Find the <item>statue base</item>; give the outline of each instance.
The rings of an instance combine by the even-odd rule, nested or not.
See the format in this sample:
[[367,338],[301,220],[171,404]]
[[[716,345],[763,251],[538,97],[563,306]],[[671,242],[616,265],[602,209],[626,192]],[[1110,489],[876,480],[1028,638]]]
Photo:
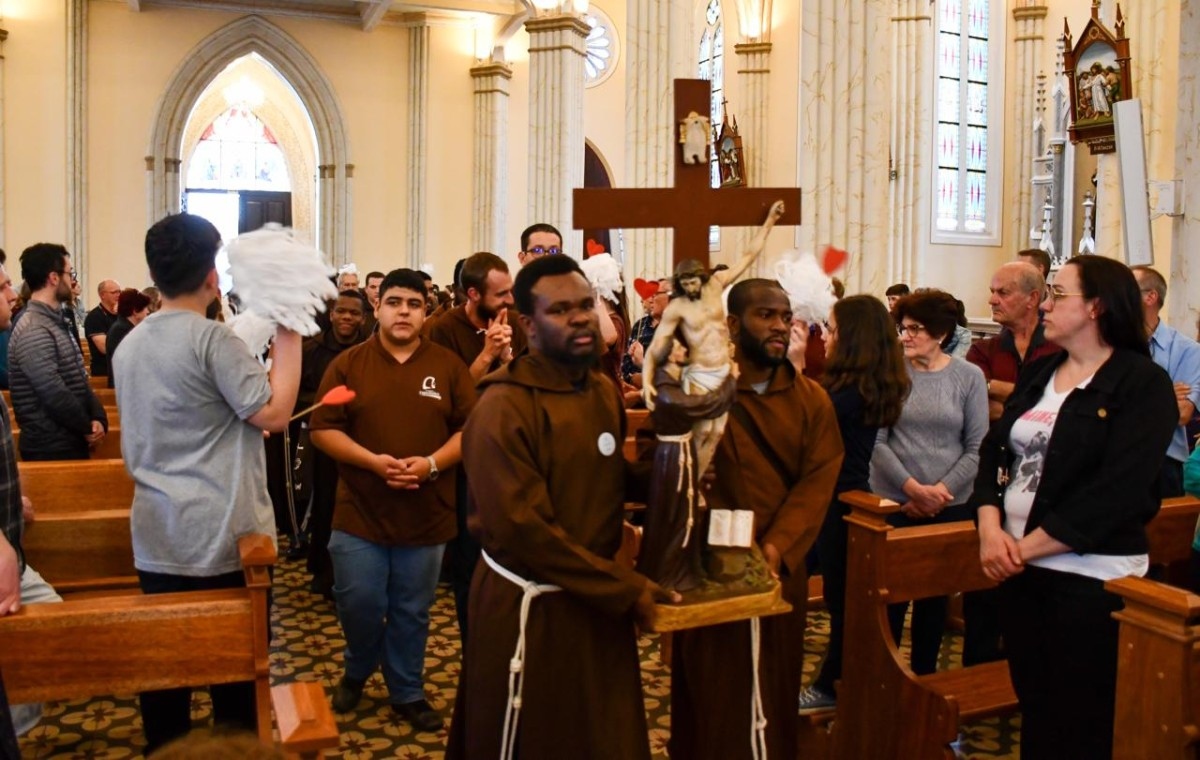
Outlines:
[[757,546],[747,549],[708,547],[705,559],[706,579],[698,586],[682,593],[682,601],[675,604],[657,604],[654,632],[675,631],[786,613],[792,610],[792,605],[782,599],[782,587],[780,581],[771,575]]

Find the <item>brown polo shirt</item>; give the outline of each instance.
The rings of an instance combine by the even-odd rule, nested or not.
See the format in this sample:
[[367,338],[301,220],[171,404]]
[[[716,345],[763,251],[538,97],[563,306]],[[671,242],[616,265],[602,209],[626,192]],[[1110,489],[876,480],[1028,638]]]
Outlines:
[[[311,430],[339,430],[370,451],[398,457],[429,456],[462,428],[475,402],[474,383],[464,362],[448,350],[424,339],[410,358],[401,365],[384,349],[377,334],[364,343],[342,352],[330,365],[317,396],[321,397],[332,387],[343,384],[356,392],[356,398],[346,406],[318,408],[312,415]],[[375,473],[338,462],[339,481],[334,508],[333,528],[382,545],[430,545],[444,543],[456,536],[454,467],[443,467],[438,479],[415,490],[393,490]]]
[[[464,304],[447,311],[435,321],[429,331],[429,335],[432,341],[449,349],[463,360],[469,367],[484,348],[484,333],[472,323],[466,313]],[[516,311],[509,310],[508,323],[512,330],[512,351],[514,357],[521,355],[526,349],[527,342]],[[498,358],[489,368],[488,372],[496,371],[503,364]]]

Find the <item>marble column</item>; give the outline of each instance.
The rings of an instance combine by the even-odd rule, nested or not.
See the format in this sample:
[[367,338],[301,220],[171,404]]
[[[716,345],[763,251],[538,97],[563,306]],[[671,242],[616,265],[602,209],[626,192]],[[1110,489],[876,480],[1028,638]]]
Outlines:
[[65,244],[72,255],[75,269],[86,293],[91,284],[87,251],[87,134],[88,94],[87,90],[88,52],[87,36],[88,0],[66,0],[66,60],[67,81],[66,104],[67,151],[66,170],[66,235]]
[[1048,8],[1040,5],[1013,8],[1012,13],[1014,21],[1015,83],[1009,90],[1013,96],[1012,109],[1016,154],[1016,195],[1014,212],[1010,217],[1011,247],[1015,250],[1030,247],[1030,231],[1036,223],[1031,214],[1033,159],[1037,159],[1033,126],[1036,116],[1037,78],[1041,71]]
[[1200,0],[1179,0],[1180,5],[1178,77],[1178,85],[1174,98],[1177,117],[1175,129],[1174,150],[1176,167],[1174,178],[1182,180],[1184,215],[1171,219],[1171,242],[1167,307],[1167,319],[1169,324],[1189,336],[1195,336],[1197,315],[1200,310],[1200,256],[1195,255],[1200,249]]
[[0,27],[0,248],[6,248],[6,184],[4,179],[6,162],[5,157],[5,132],[6,126],[4,116],[4,112],[6,100],[5,85],[5,65],[4,44],[8,36],[8,31]]
[[506,63],[489,61],[473,66],[469,72],[473,80],[475,121],[474,132],[473,204],[472,251],[492,251],[501,256],[506,249],[505,242],[508,205],[507,188],[508,132],[507,128],[512,70]]
[[543,222],[552,224],[563,233],[565,250],[577,258],[582,258],[582,231],[572,229],[572,190],[583,187],[584,165],[583,103],[585,40],[591,28],[579,17],[568,13],[531,18],[525,25],[530,37],[530,130],[527,223]]
[[[676,133],[673,117],[673,78],[696,77],[692,48],[692,3],[677,0],[628,0],[625,48],[626,91],[625,132],[627,139],[624,186],[639,188],[671,186]],[[625,230],[626,250],[624,269],[628,289],[635,278],[656,278],[672,273],[672,232],[660,229]],[[637,298],[630,298],[630,306],[636,313],[641,311]]]
[[934,69],[933,8],[923,0],[896,0],[892,19],[891,72],[894,108],[891,125],[890,209],[891,229],[888,244],[888,282],[922,282],[921,261],[929,239],[931,186],[932,130],[934,91]]
[[427,193],[427,170],[426,165],[430,51],[430,26],[421,13],[408,29],[408,97],[407,102],[410,128],[408,132],[407,215],[406,253],[409,267],[418,270],[425,260]]
[[850,257],[845,274],[847,292],[881,293],[893,276],[887,257],[888,220],[888,140],[892,102],[888,57],[879,53],[889,47],[891,15],[888,0],[807,0],[803,5],[801,51],[801,84],[799,161],[804,202],[799,248],[814,251],[826,243],[848,250]]
[[[736,111],[730,114],[731,118],[736,118],[743,141],[743,155],[747,174],[746,181],[747,186],[769,186],[767,179],[767,164],[769,93],[771,42],[742,42],[734,46],[738,66],[737,70],[741,101],[735,104]],[[750,227],[740,229],[738,252],[745,250],[758,230]],[[750,276],[765,276],[769,263],[764,255],[752,266]]]

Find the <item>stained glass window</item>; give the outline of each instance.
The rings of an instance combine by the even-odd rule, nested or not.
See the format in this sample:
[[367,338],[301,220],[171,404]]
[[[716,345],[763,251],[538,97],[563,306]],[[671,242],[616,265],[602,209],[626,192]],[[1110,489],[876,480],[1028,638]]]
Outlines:
[[1003,38],[994,34],[993,21],[1003,21],[992,17],[991,0],[938,0],[937,77],[934,146],[935,165],[934,232],[989,236],[997,233],[999,209],[988,192],[1000,181],[998,157],[988,150],[990,145],[999,146],[1000,136],[991,134],[1000,120],[995,112],[1000,94],[998,62],[993,60],[996,48],[988,45],[990,37]]
[[188,165],[186,186],[190,189],[211,189],[287,191],[291,189],[285,160],[274,136],[261,120],[245,107],[233,106],[217,117],[204,131]]
[[[722,105],[724,98],[724,52],[723,21],[720,0],[710,0],[706,5],[703,29],[698,51],[698,77],[710,81],[711,92],[710,111],[711,124],[715,130],[722,120]],[[715,151],[711,151],[710,164],[711,187],[720,188],[720,170]],[[710,229],[710,248],[715,250],[720,247],[720,228],[713,225]]]

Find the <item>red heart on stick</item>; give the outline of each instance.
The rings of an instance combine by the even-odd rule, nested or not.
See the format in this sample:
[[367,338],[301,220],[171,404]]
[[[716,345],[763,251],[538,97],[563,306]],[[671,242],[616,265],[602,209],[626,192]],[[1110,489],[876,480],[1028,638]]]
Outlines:
[[634,286],[635,290],[641,298],[643,300],[649,299],[657,293],[659,289],[659,283],[656,281],[648,281],[638,277],[634,282]]
[[356,396],[356,392],[344,385],[340,385],[332,388],[321,398],[321,405],[328,406],[335,406],[344,405],[353,400]]
[[830,275],[842,268],[845,264],[848,258],[848,254],[845,250],[833,247],[832,245],[826,245],[823,250],[822,255],[822,267],[824,272]]
[[586,242],[586,246],[587,258],[596,255],[601,254],[606,252],[604,246],[592,239],[588,239]]

